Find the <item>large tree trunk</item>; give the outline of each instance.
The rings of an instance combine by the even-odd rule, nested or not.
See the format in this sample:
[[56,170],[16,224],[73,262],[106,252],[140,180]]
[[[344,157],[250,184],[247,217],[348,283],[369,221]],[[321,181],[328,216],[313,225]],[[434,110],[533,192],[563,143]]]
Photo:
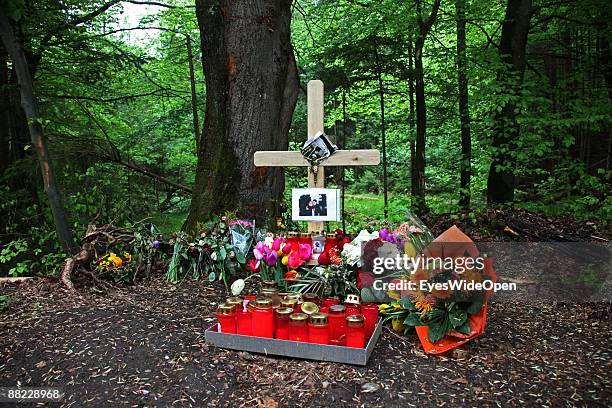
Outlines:
[[510,154],[512,150],[512,143],[518,138],[520,127],[517,121],[516,105],[513,101],[520,96],[521,89],[526,63],[525,51],[532,12],[532,0],[508,0],[502,31],[499,50],[501,60],[505,65],[500,71],[497,77],[497,81],[501,86],[503,95],[509,96],[499,112],[495,113],[492,145],[494,149],[492,162],[489,171],[487,186],[487,202],[492,203],[504,203],[513,201],[515,185],[514,162]]
[[457,57],[458,79],[459,107],[461,131],[461,153],[460,176],[460,196],[459,205],[466,210],[470,205],[471,153],[471,135],[468,96],[468,82],[467,69],[466,46],[466,32],[465,7],[464,0],[456,0],[457,38]]
[[419,31],[417,39],[415,43],[415,68],[414,72],[415,80],[416,113],[416,137],[413,172],[412,179],[412,208],[419,214],[424,214],[427,210],[425,200],[425,172],[426,162],[425,158],[426,136],[426,109],[423,58],[423,50],[426,38],[436,18],[440,4],[440,0],[435,0],[429,17],[425,20],[422,19],[422,0],[416,0],[417,18]]
[[73,235],[68,223],[66,213],[61,201],[59,190],[55,177],[47,146],[47,142],[41,124],[41,120],[33,87],[33,82],[29,66],[22,48],[15,36],[7,15],[0,8],[0,36],[11,59],[18,79],[21,97],[21,105],[26,116],[32,144],[35,148],[40,166],[43,179],[44,190],[48,198],[51,209],[56,230],[60,244],[67,253],[72,254],[78,250],[74,240]]
[[186,230],[193,231],[198,223],[219,212],[237,209],[241,215],[263,220],[277,213],[284,188],[283,171],[279,168],[254,168],[253,153],[259,150],[286,150],[288,146],[288,132],[297,97],[298,85],[296,65],[290,41],[291,0],[197,0],[197,14],[201,35],[204,73],[206,80],[206,102],[205,125],[199,149],[196,179],[190,212],[185,225]]

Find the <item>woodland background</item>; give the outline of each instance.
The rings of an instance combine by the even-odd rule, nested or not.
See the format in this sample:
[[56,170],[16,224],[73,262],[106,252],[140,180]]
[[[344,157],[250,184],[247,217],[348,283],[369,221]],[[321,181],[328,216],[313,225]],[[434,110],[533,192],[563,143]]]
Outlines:
[[[149,216],[166,233],[192,228],[214,214],[229,210],[260,219],[287,215],[282,195],[306,184],[305,169],[256,173],[251,166],[253,150],[298,149],[306,137],[305,83],[310,79],[323,79],[326,89],[326,131],[342,148],[377,148],[384,152],[384,166],[331,171],[326,184],[344,186],[346,195],[346,227],[353,232],[372,220],[400,221],[411,206],[417,213],[473,214],[487,207],[520,207],[545,214],[564,214],[610,221],[610,103],[612,75],[609,3],[603,1],[529,0],[485,1],[326,0],[180,1],[2,0],[0,56],[0,275],[54,274],[92,219],[127,226]],[[35,110],[25,114],[21,104],[19,66],[10,46],[22,49],[26,70],[32,80]],[[125,18],[136,10],[145,16],[137,21]],[[41,157],[39,140],[48,147],[48,156]],[[52,164],[51,181],[44,164]]]

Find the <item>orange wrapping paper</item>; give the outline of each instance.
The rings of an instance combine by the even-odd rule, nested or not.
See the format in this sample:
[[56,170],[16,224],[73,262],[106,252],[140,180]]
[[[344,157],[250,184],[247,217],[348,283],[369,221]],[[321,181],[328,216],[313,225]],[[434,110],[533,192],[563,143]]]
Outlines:
[[[486,314],[487,302],[491,293],[487,292],[484,296],[484,302],[483,306],[479,312],[469,316],[470,326],[470,334],[466,335],[453,330],[446,336],[434,343],[432,343],[429,339],[427,326],[417,326],[416,331],[419,338],[426,353],[431,354],[440,354],[459,346],[480,335],[484,332],[486,320]],[[438,256],[442,256],[442,249],[444,249],[444,256],[458,257],[463,255],[466,250],[473,257],[477,257],[479,252],[472,240],[457,227],[453,226],[446,231],[433,241],[437,243],[452,243],[451,250],[443,245],[436,245],[426,248],[425,255],[432,257]],[[497,276],[490,258],[485,258],[485,274],[490,276],[493,282],[497,282]]]

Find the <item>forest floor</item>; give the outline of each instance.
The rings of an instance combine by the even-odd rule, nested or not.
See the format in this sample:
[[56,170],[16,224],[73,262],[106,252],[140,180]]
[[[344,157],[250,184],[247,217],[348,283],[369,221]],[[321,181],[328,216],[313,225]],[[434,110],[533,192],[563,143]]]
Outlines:
[[[108,293],[100,293],[88,288],[81,289],[79,296],[69,296],[56,279],[38,279],[3,287],[3,292],[12,299],[0,317],[0,386],[61,386],[66,393],[62,406],[199,406],[223,404],[229,406],[376,406],[459,405],[463,406],[512,404],[547,406],[608,406],[612,397],[610,341],[612,322],[609,303],[549,303],[533,299],[522,302],[491,299],[485,335],[462,346],[459,351],[439,356],[424,355],[416,335],[400,336],[385,328],[367,367],[279,358],[220,349],[205,343],[204,331],[214,320],[215,305],[224,299],[224,288],[209,283],[188,281],[176,286],[166,283],[160,275],[146,281]],[[530,214],[519,215],[523,223],[514,222],[512,232],[504,231],[508,218],[500,214],[494,226],[470,230],[470,223],[459,223],[466,232],[481,239],[516,239],[518,234],[531,241],[530,234],[540,234],[541,238],[574,235],[600,237],[601,232],[582,222],[580,227],[570,220],[529,220]],[[454,222],[442,219],[427,219],[436,234]]]

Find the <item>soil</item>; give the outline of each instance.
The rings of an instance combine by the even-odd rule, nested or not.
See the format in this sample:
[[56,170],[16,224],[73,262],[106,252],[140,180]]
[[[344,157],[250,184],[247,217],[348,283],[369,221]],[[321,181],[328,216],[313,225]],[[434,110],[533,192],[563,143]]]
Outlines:
[[[408,406],[496,406],[513,404],[535,406],[610,406],[612,389],[610,335],[612,331],[610,303],[573,303],[541,302],[536,299],[509,302],[492,300],[488,308],[487,325],[483,336],[448,354],[437,356],[425,355],[415,334],[400,337],[386,327],[366,367],[279,358],[220,349],[205,343],[204,331],[213,321],[214,308],[225,296],[224,287],[211,283],[188,281],[174,287],[157,276],[138,284],[103,293],[91,288],[81,288],[78,296],[70,296],[56,278],[38,279],[3,285],[2,292],[10,296],[10,303],[0,314],[0,386],[43,386],[64,388],[65,397],[61,403],[47,403],[51,406],[228,406],[232,407],[355,406],[381,407]],[[504,225],[481,233],[499,239],[516,239],[516,235],[503,232]],[[543,236],[564,234],[553,222],[537,232]],[[428,220],[436,234],[445,228],[446,221]],[[603,232],[591,228],[580,232],[582,236],[604,237]],[[460,226],[472,235],[481,232],[469,230],[469,221]]]

